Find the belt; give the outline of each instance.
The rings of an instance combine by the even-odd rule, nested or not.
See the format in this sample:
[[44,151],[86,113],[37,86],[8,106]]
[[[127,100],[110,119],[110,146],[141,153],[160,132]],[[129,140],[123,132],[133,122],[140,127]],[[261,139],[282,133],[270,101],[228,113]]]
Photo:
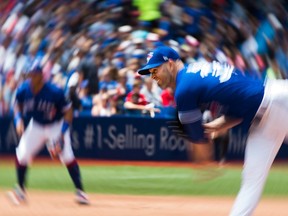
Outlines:
[[252,126],[254,127],[258,125],[259,125],[259,124],[263,117],[267,109],[267,108],[268,107],[259,109],[254,118],[252,122]]
[[266,112],[268,108],[270,103],[270,99],[266,93],[268,92],[265,91],[262,101],[258,109],[252,122],[252,126],[254,127],[258,125],[262,119]]

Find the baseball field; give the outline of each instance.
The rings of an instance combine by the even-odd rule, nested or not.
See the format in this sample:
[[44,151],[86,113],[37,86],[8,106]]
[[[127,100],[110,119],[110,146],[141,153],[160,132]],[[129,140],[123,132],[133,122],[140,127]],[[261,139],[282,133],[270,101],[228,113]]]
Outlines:
[[[190,163],[116,162],[79,160],[83,181],[91,202],[90,206],[79,206],[74,201],[74,189],[66,169],[59,162],[41,158],[34,161],[28,175],[28,203],[20,206],[13,206],[6,196],[6,192],[14,186],[16,179],[13,158],[4,157],[0,159],[0,216],[28,215],[47,216],[69,215],[132,216],[178,216],[195,215],[212,216],[228,215],[240,185],[241,163],[228,163],[223,168],[215,164],[204,168],[200,168]],[[274,164],[265,187],[263,197],[255,213],[256,216],[287,215],[288,191],[288,165],[284,162]]]

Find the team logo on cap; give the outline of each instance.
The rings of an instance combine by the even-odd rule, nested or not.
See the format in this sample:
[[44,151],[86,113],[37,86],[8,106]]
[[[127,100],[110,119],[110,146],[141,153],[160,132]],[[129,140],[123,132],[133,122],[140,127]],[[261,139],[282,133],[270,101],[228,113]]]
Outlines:
[[166,62],[167,61],[170,59],[166,56],[163,56],[163,58]]
[[146,58],[147,62],[148,63],[153,56],[153,52],[149,52],[147,55],[147,60]]

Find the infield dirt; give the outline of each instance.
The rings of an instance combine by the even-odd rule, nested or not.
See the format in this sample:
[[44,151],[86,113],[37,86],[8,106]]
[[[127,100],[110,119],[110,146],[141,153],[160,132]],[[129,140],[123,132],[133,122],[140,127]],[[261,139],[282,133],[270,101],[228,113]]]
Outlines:
[[[72,193],[57,192],[29,191],[29,201],[26,205],[15,206],[8,200],[5,194],[5,191],[0,191],[0,210],[1,216],[55,216],[64,216],[68,215],[79,216],[88,216],[92,215],[103,216],[184,216],[192,216],[196,215],[207,216],[224,216],[229,214],[229,211],[233,203],[234,198],[212,197],[183,197],[143,196],[113,195],[89,194],[91,201],[91,205],[87,206],[80,206],[73,201],[74,197]],[[286,215],[288,198],[264,198],[261,202],[256,211],[254,216],[273,216]]]

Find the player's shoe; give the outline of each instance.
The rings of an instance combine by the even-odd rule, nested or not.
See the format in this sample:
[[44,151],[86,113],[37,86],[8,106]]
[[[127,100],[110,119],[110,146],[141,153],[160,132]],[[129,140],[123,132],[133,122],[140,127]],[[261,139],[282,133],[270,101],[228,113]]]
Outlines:
[[76,202],[79,204],[84,205],[88,205],[90,204],[87,194],[81,190],[78,189],[76,192]]
[[26,196],[25,191],[22,190],[20,186],[16,185],[14,189],[12,191],[8,191],[7,194],[7,195],[11,202],[15,205],[19,205],[25,203],[27,203],[27,199]]

